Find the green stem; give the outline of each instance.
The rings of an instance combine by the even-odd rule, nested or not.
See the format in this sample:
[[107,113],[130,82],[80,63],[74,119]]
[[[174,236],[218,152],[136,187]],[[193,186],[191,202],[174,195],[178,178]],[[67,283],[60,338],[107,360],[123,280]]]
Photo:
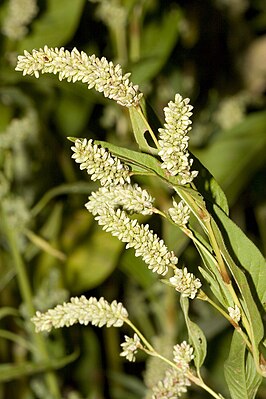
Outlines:
[[[26,306],[28,315],[29,318],[34,315],[35,311],[33,304],[32,294],[30,285],[28,279],[25,265],[20,253],[17,245],[17,241],[14,230],[9,226],[5,212],[3,208],[0,209],[1,218],[5,231],[11,253],[16,271],[18,282],[19,287],[22,299]],[[49,356],[47,352],[45,342],[43,337],[35,332],[32,325],[32,335],[33,341],[38,351],[39,356],[44,360],[49,360]],[[55,376],[53,372],[47,372],[46,375],[46,381],[52,395],[55,399],[60,399],[61,397],[57,381]]]
[[140,22],[142,14],[142,5],[136,3],[132,11],[130,22],[129,41],[130,53],[129,57],[131,62],[136,62],[139,60],[140,56]]
[[199,246],[206,255],[207,257],[211,259],[211,261],[217,265],[218,268],[218,263],[216,259],[210,252],[202,242],[197,239],[189,228],[178,225],[172,221],[172,219],[168,217],[165,213],[156,208],[153,208],[154,213],[156,213],[167,219],[170,223],[180,228],[186,236],[190,238],[193,242]]
[[[174,363],[156,351],[153,347],[147,340],[134,324],[128,319],[124,319],[125,323],[127,323],[138,335],[146,346],[146,348],[142,348],[143,351],[152,356],[159,358],[163,361],[179,371],[180,371],[180,368]],[[186,374],[187,378],[194,383],[202,388],[206,391],[212,396],[217,399],[221,399],[223,397],[219,394],[218,394],[205,384],[202,379],[197,377],[190,371],[189,370]]]
[[141,117],[146,127],[149,132],[152,139],[156,147],[159,148],[159,144],[157,139],[153,131],[144,115],[142,111],[141,107],[136,107],[137,111]]
[[151,345],[143,335],[133,323],[128,319],[124,319],[125,323],[129,325],[137,334],[141,339],[148,349],[150,353],[151,351],[152,353],[156,352],[152,345]]
[[224,282],[228,285],[229,285],[231,280],[229,276],[219,247],[214,233],[211,224],[210,219],[211,221],[211,216],[209,216],[209,218],[205,220],[205,225],[207,229],[211,245],[215,253],[218,263],[219,270]]
[[225,317],[234,327],[237,331],[242,337],[247,346],[251,352],[251,353],[253,352],[251,343],[250,342],[247,335],[244,332],[236,323],[234,323],[230,316],[218,305],[213,301],[206,295],[205,294],[205,299],[203,299],[209,303]]

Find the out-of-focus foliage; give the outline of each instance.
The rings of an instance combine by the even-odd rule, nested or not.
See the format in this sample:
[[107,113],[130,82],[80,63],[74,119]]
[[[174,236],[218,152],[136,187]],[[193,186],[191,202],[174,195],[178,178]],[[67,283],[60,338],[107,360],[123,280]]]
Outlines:
[[[135,321],[147,335],[153,336],[157,347],[163,346],[167,353],[166,336],[171,344],[183,338],[186,330],[176,296],[154,276],[131,251],[125,252],[119,241],[99,229],[90,214],[82,208],[95,184],[76,168],[71,158],[67,136],[85,137],[108,141],[134,149],[135,143],[127,115],[118,105],[87,89],[84,85],[57,81],[57,77],[45,75],[37,79],[22,76],[14,70],[17,55],[45,45],[70,49],[74,48],[121,63],[125,71],[132,72],[132,81],[138,84],[158,116],[155,123],[162,119],[162,109],[178,92],[191,99],[194,109],[193,129],[191,133],[190,150],[211,171],[226,193],[230,203],[232,217],[265,254],[266,250],[265,154],[266,150],[266,4],[264,0],[211,0],[201,1],[119,0],[101,1],[39,0],[34,12],[24,15],[32,0],[5,0],[0,3],[0,202],[9,218],[0,218],[0,398],[87,398],[135,399],[146,396],[142,377],[145,358],[129,369],[119,355],[119,331],[111,329],[100,331],[91,327],[53,332],[49,338],[37,336],[28,320],[35,308],[44,310],[66,300],[72,295],[85,294],[123,300]],[[229,396],[221,369],[228,354],[228,341],[232,331],[226,322],[199,302],[193,302],[193,319],[201,326],[209,342],[205,378],[225,396]],[[156,232],[162,235],[170,248],[193,270],[200,264],[197,253],[181,232],[172,232],[172,226],[152,216],[148,222]],[[169,205],[172,193],[150,177],[138,179],[153,191],[162,208]],[[145,375],[146,384],[152,378],[150,374],[157,366],[148,365]],[[191,391],[190,398],[206,397],[205,393]],[[266,386],[262,385],[257,397],[265,398]],[[8,34],[19,27],[20,35]]]

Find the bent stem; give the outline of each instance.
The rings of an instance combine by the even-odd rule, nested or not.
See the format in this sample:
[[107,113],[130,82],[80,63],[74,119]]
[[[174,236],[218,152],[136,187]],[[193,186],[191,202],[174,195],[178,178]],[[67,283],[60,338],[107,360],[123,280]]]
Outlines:
[[[173,362],[156,351],[153,347],[138,329],[129,319],[124,319],[124,322],[130,326],[137,334],[142,341],[146,346],[146,349],[145,347],[141,348],[144,352],[152,356],[156,357],[160,359],[172,367],[180,371],[180,368],[174,363]],[[201,377],[199,378],[194,375],[190,370],[186,375],[189,380],[206,391],[213,397],[216,399],[223,399],[222,395],[218,394],[205,384]]]

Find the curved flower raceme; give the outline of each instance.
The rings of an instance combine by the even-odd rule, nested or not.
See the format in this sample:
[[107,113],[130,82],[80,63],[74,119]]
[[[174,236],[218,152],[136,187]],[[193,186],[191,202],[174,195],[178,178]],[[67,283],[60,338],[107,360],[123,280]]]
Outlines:
[[180,94],[176,94],[174,103],[173,101],[168,103],[168,107],[164,108],[165,118],[166,123],[165,123],[164,128],[159,129],[159,155],[163,161],[162,168],[167,170],[172,176],[179,176],[180,184],[184,185],[193,181],[199,172],[190,170],[193,160],[189,159],[188,146],[189,138],[187,134],[191,129],[190,124],[192,123],[190,119],[192,107],[189,103],[189,98],[183,99]]
[[71,298],[70,302],[59,305],[52,309],[50,309],[44,313],[37,311],[35,316],[31,319],[35,325],[36,332],[43,331],[49,331],[53,328],[60,328],[65,326],[68,327],[76,323],[87,325],[90,323],[96,326],[101,327],[105,325],[108,327],[114,326],[115,327],[121,327],[126,319],[128,318],[128,313],[121,303],[114,301],[109,304],[102,296],[98,301],[96,298],[92,297],[88,299],[84,296],[79,297],[81,298],[75,297]]
[[91,175],[91,179],[95,181],[100,180],[101,185],[105,186],[108,185],[115,185],[127,183],[130,183],[130,168],[126,165],[120,161],[120,159],[112,155],[109,151],[102,147],[94,143],[93,140],[81,139],[77,139],[74,144],[76,144],[70,148],[75,152],[72,156],[76,163],[80,163],[80,170],[86,169],[87,173]]
[[97,216],[95,218],[105,231],[109,232],[114,236],[118,237],[120,241],[127,243],[126,248],[135,248],[135,256],[141,256],[143,260],[153,272],[157,272],[159,274],[164,275],[168,272],[168,268],[170,267],[174,268],[178,261],[177,257],[175,256],[173,252],[168,250],[163,240],[158,237],[153,231],[149,229],[149,225],[138,224],[137,219],[130,219],[126,213],[126,212],[120,209],[115,209],[107,205],[99,208],[96,202],[94,210],[89,201],[85,206]]
[[106,98],[113,99],[119,104],[126,107],[138,106],[142,95],[138,90],[138,86],[129,81],[130,73],[123,75],[121,66],[119,64],[115,65],[111,62],[108,62],[105,57],[99,58],[94,55],[89,56],[83,51],[79,52],[75,47],[71,52],[63,48],[48,48],[48,45],[38,50],[32,50],[32,54],[25,50],[23,55],[18,56],[18,60],[16,68],[17,71],[22,71],[24,75],[34,75],[37,79],[41,73],[48,73],[59,74],[59,80],[67,79],[68,82],[73,82],[80,81],[87,84],[89,89],[93,88],[97,91],[103,93]]

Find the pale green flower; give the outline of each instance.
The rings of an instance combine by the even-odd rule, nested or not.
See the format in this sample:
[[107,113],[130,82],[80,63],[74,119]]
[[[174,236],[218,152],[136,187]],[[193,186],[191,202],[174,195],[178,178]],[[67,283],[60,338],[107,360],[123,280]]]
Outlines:
[[[170,267],[174,268],[178,261],[173,252],[169,252],[163,240],[158,238],[158,236],[149,229],[149,225],[139,224],[136,219],[130,219],[126,213],[126,212],[120,209],[114,209],[107,204],[107,205],[100,208],[96,208],[98,214],[95,218],[102,227],[103,225],[103,229],[115,236],[121,241],[127,243],[126,248],[135,248],[135,256],[141,256],[144,261],[152,271],[162,275],[165,275]],[[90,203],[86,203],[86,207],[90,208]]]
[[169,209],[168,212],[169,215],[174,222],[175,223],[180,226],[184,226],[188,223],[190,214],[190,209],[182,199],[178,204],[177,204],[175,200],[173,200],[173,205],[174,207]]
[[51,309],[44,313],[37,311],[35,316],[31,319],[35,326],[36,332],[43,331],[49,331],[53,328],[60,328],[65,326],[68,327],[76,323],[87,325],[90,323],[96,326],[101,327],[105,325],[108,327],[114,326],[115,327],[121,327],[128,316],[127,310],[123,307],[122,303],[118,303],[115,301],[109,304],[102,296],[98,301],[96,298],[92,297],[88,299],[84,296],[79,297],[81,298],[75,297],[71,298],[69,302],[62,305],[57,305],[55,308]]
[[125,337],[125,342],[122,343],[121,346],[123,350],[120,354],[120,356],[124,357],[131,362],[135,362],[136,358],[135,356],[138,350],[138,349],[142,347],[139,336],[135,333],[133,338],[126,336]]
[[175,268],[174,272],[174,276],[169,279],[169,280],[173,287],[185,297],[189,297],[190,299],[194,299],[196,295],[198,290],[201,286],[202,285],[199,279],[195,277],[192,273],[189,273],[186,267],[182,269]]
[[32,54],[25,50],[23,55],[18,56],[18,60],[16,68],[17,71],[22,71],[24,75],[34,75],[37,79],[41,73],[48,73],[59,74],[59,80],[67,79],[68,82],[72,82],[81,81],[87,84],[89,89],[94,88],[99,92],[103,92],[104,96],[114,100],[119,104],[127,107],[138,106],[142,95],[138,90],[138,86],[129,81],[130,73],[123,75],[121,66],[119,64],[115,65],[111,62],[108,62],[105,57],[99,58],[94,55],[89,56],[83,51],[79,52],[75,47],[71,52],[63,48],[48,48],[48,45],[38,50],[32,50]]
[[184,99],[177,93],[175,97],[175,102],[169,101],[168,107],[164,108],[165,118],[166,123],[165,123],[164,128],[159,129],[159,155],[163,161],[162,168],[167,170],[170,174],[170,175],[179,177],[180,184],[184,185],[191,182],[198,173],[197,171],[190,171],[193,161],[192,159],[189,159],[189,154],[187,149],[189,140],[188,133],[191,129],[190,124],[192,123],[190,119],[192,107],[189,103],[189,98]]
[[94,143],[93,140],[81,139],[77,139],[75,142],[75,146],[70,147],[74,153],[71,157],[76,161],[74,162],[80,163],[80,170],[86,169],[87,173],[91,175],[91,179],[95,181],[100,180],[101,185],[115,185],[127,183],[130,183],[130,168],[125,164],[120,161],[120,159],[114,156],[106,149]]
[[9,0],[7,8],[7,13],[6,17],[3,21],[2,29],[2,33],[11,39],[16,40],[22,39],[28,32],[27,24],[29,25],[38,12],[38,8],[35,0]]
[[153,199],[146,190],[144,190],[136,184],[132,185],[128,184],[112,186],[105,187],[101,187],[97,192],[92,192],[90,198],[89,196],[89,201],[86,205],[87,209],[95,216],[101,208],[107,204],[111,207],[114,208],[121,206],[130,213],[137,213],[145,215],[151,215],[153,212]]

